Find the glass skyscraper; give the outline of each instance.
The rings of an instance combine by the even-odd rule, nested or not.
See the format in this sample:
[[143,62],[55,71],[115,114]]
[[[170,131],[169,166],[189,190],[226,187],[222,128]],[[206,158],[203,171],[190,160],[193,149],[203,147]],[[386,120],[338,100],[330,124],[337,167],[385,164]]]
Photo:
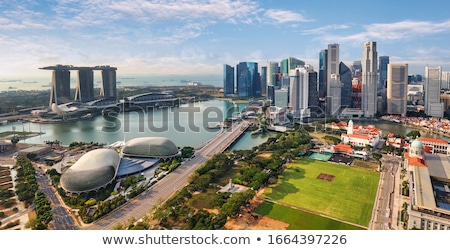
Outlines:
[[240,62],[237,66],[237,74],[236,78],[237,82],[237,95],[240,97],[261,97],[261,82],[260,75],[258,71],[258,63],[254,62]]
[[231,65],[224,64],[223,67],[223,84],[224,96],[231,95],[229,94],[234,94],[234,67],[230,66]]

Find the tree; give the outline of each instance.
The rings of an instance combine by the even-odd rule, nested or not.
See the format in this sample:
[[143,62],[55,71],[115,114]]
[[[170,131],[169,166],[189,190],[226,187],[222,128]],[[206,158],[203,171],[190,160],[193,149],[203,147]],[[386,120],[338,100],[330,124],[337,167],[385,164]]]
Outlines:
[[416,130],[413,130],[409,132],[405,135],[413,139],[418,138],[421,136],[420,132]]

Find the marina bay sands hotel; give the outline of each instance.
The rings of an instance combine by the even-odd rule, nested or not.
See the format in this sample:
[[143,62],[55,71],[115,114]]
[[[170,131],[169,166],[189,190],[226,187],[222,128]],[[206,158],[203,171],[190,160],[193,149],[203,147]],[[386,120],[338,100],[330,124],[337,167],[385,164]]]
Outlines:
[[39,68],[45,70],[52,70],[52,82],[49,106],[50,106],[54,103],[57,105],[70,102],[73,100],[70,96],[70,70],[77,70],[78,72],[77,84],[75,92],[75,96],[74,100],[83,103],[89,102],[95,100],[94,87],[94,70],[98,70],[101,71],[102,83],[100,90],[100,95],[102,99],[113,100],[117,100],[116,79],[116,72],[117,68],[108,65],[89,67],[79,67],[71,65],[59,65]]

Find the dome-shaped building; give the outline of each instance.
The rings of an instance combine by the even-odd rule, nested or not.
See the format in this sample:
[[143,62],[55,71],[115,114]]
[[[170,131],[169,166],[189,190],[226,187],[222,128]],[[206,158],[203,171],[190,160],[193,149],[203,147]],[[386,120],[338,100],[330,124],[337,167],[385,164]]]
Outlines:
[[73,165],[64,171],[61,175],[60,183],[62,188],[67,192],[76,194],[85,193],[92,191],[97,191],[111,183],[115,179],[120,161],[120,156],[114,149],[96,149],[86,153]]
[[412,157],[424,158],[424,151],[422,142],[418,139],[416,139],[411,143],[410,147],[409,156]]
[[176,145],[170,140],[164,137],[142,137],[136,138],[131,140],[126,143],[122,149],[122,153],[124,156],[135,157],[142,157],[157,158],[164,159],[171,158],[179,154],[179,151]]

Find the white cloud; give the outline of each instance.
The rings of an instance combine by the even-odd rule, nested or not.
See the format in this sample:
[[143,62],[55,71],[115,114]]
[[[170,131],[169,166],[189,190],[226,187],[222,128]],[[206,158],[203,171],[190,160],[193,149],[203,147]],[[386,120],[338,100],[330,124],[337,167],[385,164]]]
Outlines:
[[291,22],[303,22],[308,21],[300,14],[287,10],[270,9],[265,12],[265,16],[276,21],[276,22],[281,24]]

